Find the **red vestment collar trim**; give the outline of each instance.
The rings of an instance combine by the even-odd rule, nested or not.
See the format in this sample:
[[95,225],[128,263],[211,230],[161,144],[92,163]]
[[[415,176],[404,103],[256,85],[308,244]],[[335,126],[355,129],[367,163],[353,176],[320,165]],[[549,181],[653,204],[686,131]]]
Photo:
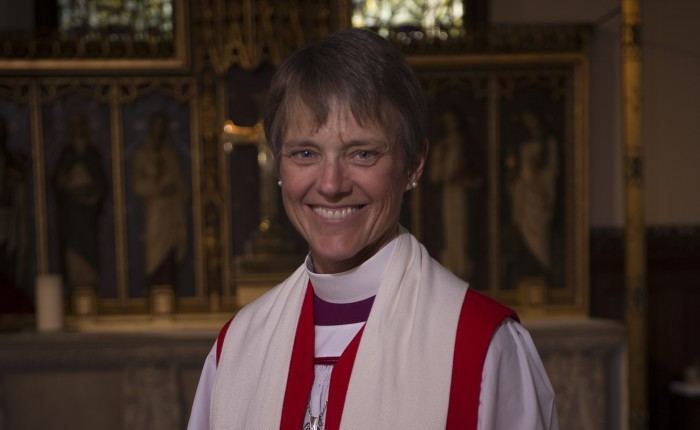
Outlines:
[[298,430],[302,428],[305,414],[314,378],[314,326],[313,303],[313,290],[309,281],[301,310],[294,341],[281,417],[280,430]]

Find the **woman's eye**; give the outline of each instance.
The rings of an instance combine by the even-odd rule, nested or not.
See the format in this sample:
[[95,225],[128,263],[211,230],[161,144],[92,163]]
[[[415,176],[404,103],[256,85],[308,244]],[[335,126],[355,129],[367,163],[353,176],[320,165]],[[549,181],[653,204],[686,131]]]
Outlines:
[[316,154],[314,151],[308,149],[305,149],[301,150],[295,151],[291,154],[294,159],[305,161],[310,160],[314,158]]
[[363,164],[370,164],[376,161],[378,154],[376,151],[368,150],[359,150],[352,153],[352,158],[355,162]]

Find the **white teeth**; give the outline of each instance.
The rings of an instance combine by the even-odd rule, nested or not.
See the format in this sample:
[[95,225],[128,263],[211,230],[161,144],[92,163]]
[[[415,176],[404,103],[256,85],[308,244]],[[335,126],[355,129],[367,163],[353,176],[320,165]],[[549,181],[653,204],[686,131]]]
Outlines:
[[329,219],[342,219],[353,213],[359,209],[356,207],[348,207],[333,209],[316,206],[313,208],[314,212],[324,218]]

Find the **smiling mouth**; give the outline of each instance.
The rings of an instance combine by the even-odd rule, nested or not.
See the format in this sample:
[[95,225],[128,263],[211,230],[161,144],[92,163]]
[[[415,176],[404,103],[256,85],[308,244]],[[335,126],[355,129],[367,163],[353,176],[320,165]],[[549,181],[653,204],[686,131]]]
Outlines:
[[331,208],[319,206],[312,206],[312,209],[316,214],[325,219],[332,220],[340,220],[345,218],[353,214],[362,208],[365,205],[359,205],[357,206],[350,206],[339,208]]

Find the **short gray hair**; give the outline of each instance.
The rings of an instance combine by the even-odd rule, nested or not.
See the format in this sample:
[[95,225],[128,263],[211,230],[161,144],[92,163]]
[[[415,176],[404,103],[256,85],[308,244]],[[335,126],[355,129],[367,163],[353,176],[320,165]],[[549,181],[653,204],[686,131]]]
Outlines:
[[348,106],[359,125],[373,124],[382,128],[392,144],[399,144],[405,151],[408,171],[412,171],[427,148],[425,117],[426,104],[422,89],[414,73],[398,50],[389,42],[376,34],[366,30],[354,29],[337,32],[318,42],[307,46],[295,52],[281,64],[272,80],[267,99],[264,118],[264,127],[269,147],[278,160],[287,124],[298,108],[303,107],[311,112],[317,127],[324,125],[333,101]]

